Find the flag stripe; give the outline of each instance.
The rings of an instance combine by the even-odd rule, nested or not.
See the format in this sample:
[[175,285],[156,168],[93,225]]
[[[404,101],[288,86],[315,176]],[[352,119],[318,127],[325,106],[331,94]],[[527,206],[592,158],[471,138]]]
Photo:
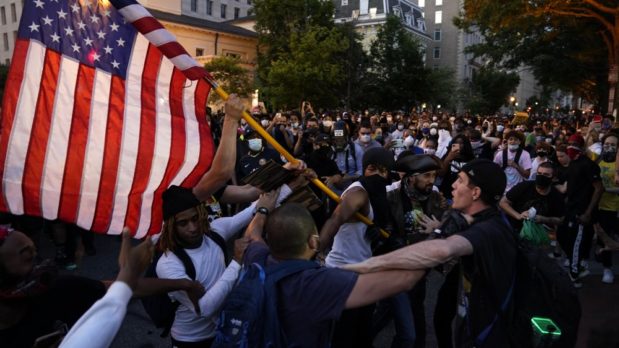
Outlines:
[[72,119],[76,82],[79,65],[75,60],[63,58],[60,61],[60,68],[58,82],[55,95],[54,106],[51,115],[51,121],[49,137],[49,142],[45,156],[45,163],[43,175],[41,196],[43,216],[50,220],[55,220],[58,216],[58,209],[64,173],[64,166],[57,164],[62,164],[66,163],[69,135]]
[[[2,125],[0,128],[0,149],[6,149],[6,151],[0,151],[0,178],[4,177],[6,171],[5,167],[7,159],[7,153],[9,153],[9,144],[15,120],[16,111],[18,103],[20,92],[23,86],[24,74],[28,52],[28,41],[22,40],[17,40],[15,46],[11,68],[6,79],[5,86],[11,86],[4,90],[4,97],[2,105]],[[5,183],[3,181],[3,193],[0,197],[0,211],[7,211],[9,208],[6,199],[6,191],[4,188]]]
[[41,185],[43,173],[43,168],[46,160],[45,156],[47,148],[51,123],[51,113],[53,107],[59,74],[60,62],[61,57],[58,53],[48,49],[45,54],[43,74],[41,80],[40,92],[37,101],[35,114],[33,122],[25,165],[26,169],[24,173],[22,185],[22,192],[24,199],[24,210],[25,214],[39,216],[42,214],[41,203]]
[[[190,61],[196,62],[192,58],[188,56],[184,48],[176,41],[171,41],[173,42],[168,42],[158,46],[158,47],[166,56],[172,60],[172,61],[179,69],[183,70],[187,69],[177,65],[174,59],[179,56],[184,56],[189,57]],[[192,64],[188,64],[188,68],[193,66],[197,66],[193,62]],[[186,64],[188,63],[183,63]]]
[[116,7],[121,14],[127,22],[132,23],[139,19],[143,17],[151,16],[149,12],[142,6],[136,3],[136,4],[127,5],[121,8],[117,6]]
[[[172,119],[169,101],[170,93],[170,86],[173,74],[174,66],[169,60],[163,60],[157,76],[158,80],[156,86],[157,91],[155,139],[155,144],[153,162],[149,179],[145,192],[143,194],[143,199],[141,207],[140,221],[137,230],[146,233],[151,223],[151,211],[154,193],[161,184],[169,161],[171,142],[171,131]],[[138,233],[135,237],[139,238],[144,235]]]
[[80,193],[85,162],[86,148],[89,133],[83,130],[90,130],[90,109],[92,101],[92,93],[94,81],[93,69],[87,68],[83,65],[80,65],[73,94],[80,96],[74,100],[73,116],[71,124],[67,158],[64,168],[64,175],[58,216],[60,220],[69,221],[75,221],[77,216]]
[[142,203],[142,194],[148,183],[152,166],[156,125],[156,88],[157,74],[161,65],[162,55],[153,45],[149,45],[147,51],[143,74],[142,73],[141,122],[137,160],[137,165],[133,180],[133,185],[129,195],[129,200],[124,225],[135,231],[140,218],[140,206]]
[[[200,142],[200,152],[199,161],[189,176],[183,181],[182,186],[187,187],[192,187],[196,185],[204,173],[206,173],[209,168],[212,161],[214,145],[211,137],[205,135],[210,134],[210,130],[206,122],[200,122],[199,131],[201,135]],[[206,103],[210,86],[203,80],[198,80],[195,101],[195,114],[197,120],[206,120]]]
[[124,97],[125,89],[124,82],[119,76],[112,76],[111,82],[110,97],[108,112],[107,129],[104,152],[103,167],[100,182],[94,221],[92,229],[98,232],[106,232],[120,234],[121,231],[108,231],[109,224],[112,212],[112,205],[115,192],[115,188],[120,152],[120,146],[122,133],[124,106]]
[[91,229],[94,219],[102,172],[105,144],[107,135],[108,113],[110,99],[111,81],[111,75],[101,71],[96,71],[92,68],[86,66],[84,69],[86,75],[93,76],[93,85],[92,98],[89,106],[91,115],[88,131],[88,136],[84,161],[84,170],[81,185],[78,213],[77,221],[78,225],[86,229]]
[[142,72],[143,72],[149,43],[143,36],[137,35],[132,52],[131,63],[128,68],[127,73],[126,87],[127,91],[125,99],[125,126],[123,130],[121,159],[118,182],[116,189],[117,192],[114,204],[114,210],[113,217],[110,227],[110,231],[119,231],[124,227],[130,191],[131,191],[137,164],[137,157],[139,146],[139,140],[141,128],[140,121],[141,109]]
[[183,90],[186,79],[184,75],[178,69],[174,69],[170,85],[169,94],[169,107],[170,105],[172,127],[170,151],[168,164],[163,177],[159,186],[155,191],[153,201],[151,205],[151,222],[148,230],[148,234],[158,233],[161,229],[162,219],[161,209],[157,208],[162,206],[162,202],[161,195],[165,189],[167,189],[179,171],[185,159],[185,146],[186,142],[185,125],[185,120],[183,106]]

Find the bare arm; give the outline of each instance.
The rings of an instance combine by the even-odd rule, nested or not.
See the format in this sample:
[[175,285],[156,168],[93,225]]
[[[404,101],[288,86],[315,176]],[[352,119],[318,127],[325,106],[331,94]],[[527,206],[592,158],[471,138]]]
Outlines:
[[503,196],[499,204],[500,208],[506,213],[513,218],[517,220],[522,220],[524,216],[520,213],[519,213],[511,206],[512,202],[505,196]]
[[363,262],[356,264],[344,266],[341,268],[362,273],[367,273],[398,269],[403,270],[421,270],[433,267],[451,260],[454,258],[465,255],[469,255],[473,253],[473,247],[467,239],[458,235],[454,235],[446,239],[439,239],[422,242],[403,248],[387,254],[371,258]]
[[357,212],[366,206],[368,202],[368,197],[366,191],[360,188],[353,188],[344,195],[341,202],[332,215],[324,224],[320,232],[320,251],[323,252],[327,250],[331,245],[334,237],[341,225],[345,223],[349,219]]
[[259,198],[259,197],[262,192],[261,190],[251,185],[236,186],[234,185],[228,185],[225,190],[220,200],[221,203],[230,204],[252,202]]
[[592,183],[594,187],[594,192],[587,208],[584,214],[584,219],[582,215],[580,220],[584,223],[588,223],[590,221],[593,210],[597,207],[602,194],[604,190],[601,180],[600,182],[599,180]]
[[201,201],[205,201],[216,191],[224,185],[234,175],[234,168],[236,161],[236,139],[237,125],[238,121],[241,117],[243,106],[238,96],[232,94],[225,105],[225,116],[220,143],[212,163],[210,170],[204,175],[193,189],[194,195]]
[[416,271],[392,270],[386,271],[359,275],[356,283],[346,302],[345,307],[347,309],[361,307],[378,301],[379,300],[392,296],[401,292],[410,290],[422,277],[426,271]]

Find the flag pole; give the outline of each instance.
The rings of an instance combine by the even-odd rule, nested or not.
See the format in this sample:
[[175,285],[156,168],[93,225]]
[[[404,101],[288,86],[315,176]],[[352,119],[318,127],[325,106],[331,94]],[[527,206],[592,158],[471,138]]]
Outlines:
[[[247,111],[243,110],[242,116],[251,127],[257,132],[279,153],[289,162],[295,164],[299,161],[294,157],[271,136]],[[341,198],[330,189],[321,181],[317,178],[310,179],[310,181],[330,198],[339,203],[341,202]],[[214,80],[210,74],[205,77],[206,81],[211,85],[214,90],[224,101],[228,100],[229,96],[227,92],[222,89]],[[367,225],[373,225],[373,221],[357,211],[354,216],[359,220]],[[387,238],[390,234],[382,229],[380,229],[380,232],[383,237]]]

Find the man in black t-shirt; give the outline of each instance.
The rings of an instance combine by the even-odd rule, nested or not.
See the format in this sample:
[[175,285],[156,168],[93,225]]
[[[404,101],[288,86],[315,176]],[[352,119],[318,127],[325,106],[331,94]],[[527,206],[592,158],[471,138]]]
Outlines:
[[365,273],[370,273],[394,268],[415,270],[434,267],[461,256],[462,274],[461,292],[459,297],[458,320],[454,337],[457,347],[509,347],[509,340],[503,313],[508,313],[512,302],[511,293],[515,280],[517,246],[511,227],[502,217],[497,207],[506,185],[506,179],[501,168],[491,161],[476,159],[464,165],[453,185],[453,208],[461,211],[469,217],[471,225],[466,229],[446,239],[437,239],[418,243],[381,256],[371,258],[355,265],[347,265],[342,268]]
[[509,217],[513,227],[518,231],[522,228],[522,221],[529,218],[529,208],[535,208],[536,212],[534,220],[538,224],[558,225],[562,222],[562,218],[565,213],[564,198],[552,185],[554,173],[554,166],[549,162],[543,162],[537,169],[537,175],[535,181],[525,181],[520,183],[515,186],[501,199],[500,206]]
[[601,179],[599,166],[586,156],[583,149],[585,145],[583,137],[578,134],[573,134],[568,141],[567,155],[572,159],[566,173],[567,186],[565,219],[557,232],[558,241],[566,253],[570,262],[570,276],[575,287],[582,287],[580,278],[587,274],[580,263],[590,250],[593,236],[593,224],[592,217],[604,190]]

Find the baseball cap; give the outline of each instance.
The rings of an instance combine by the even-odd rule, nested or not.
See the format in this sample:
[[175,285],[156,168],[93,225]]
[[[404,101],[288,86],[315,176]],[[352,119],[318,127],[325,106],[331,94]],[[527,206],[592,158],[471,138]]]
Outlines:
[[196,198],[191,189],[186,188],[174,185],[165,190],[162,195],[163,205],[163,219],[165,220],[181,212],[197,206],[202,203]]
[[364,171],[370,164],[384,167],[388,170],[391,171],[395,163],[392,152],[382,147],[375,147],[367,150],[364,155],[362,161],[362,167]]
[[462,167],[461,171],[468,175],[470,182],[481,189],[481,197],[483,201],[489,204],[497,204],[502,197],[506,187],[506,177],[504,172],[499,165],[487,159],[475,159]]

